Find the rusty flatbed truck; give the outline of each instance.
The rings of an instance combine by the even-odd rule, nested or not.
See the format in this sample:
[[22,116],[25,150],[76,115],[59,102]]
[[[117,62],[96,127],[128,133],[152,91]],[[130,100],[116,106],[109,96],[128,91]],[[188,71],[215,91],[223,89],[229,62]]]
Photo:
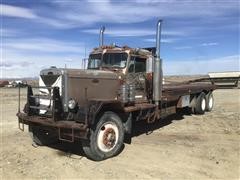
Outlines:
[[[86,70],[78,69],[71,69],[51,67],[40,72],[39,87],[34,87],[28,86],[27,93],[27,102],[23,110],[18,112],[17,115],[20,129],[24,129],[24,124],[29,125],[29,131],[31,134],[34,142],[40,145],[45,145],[57,140],[73,142],[79,140],[82,142],[82,147],[87,157],[93,160],[100,161],[114,156],[119,153],[124,142],[124,136],[132,133],[132,122],[143,120],[148,123],[152,123],[173,113],[178,109],[185,107],[189,107],[197,114],[204,114],[205,111],[211,111],[213,107],[213,97],[212,92],[215,88],[213,84],[199,83],[186,83],[171,85],[163,85],[162,80],[162,69],[160,55],[160,43],[161,27],[162,21],[157,22],[156,43],[156,48],[135,48],[111,46],[104,46],[103,41],[104,29],[100,29],[100,46],[92,51],[89,56],[88,68]],[[38,94],[35,93],[35,89],[38,89]]]

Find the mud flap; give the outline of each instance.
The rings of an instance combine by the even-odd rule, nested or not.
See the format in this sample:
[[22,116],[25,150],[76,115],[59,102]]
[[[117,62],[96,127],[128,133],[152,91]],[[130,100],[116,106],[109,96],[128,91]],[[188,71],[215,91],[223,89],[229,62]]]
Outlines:
[[123,124],[125,133],[127,134],[131,134],[132,132],[132,113],[130,113],[126,122]]

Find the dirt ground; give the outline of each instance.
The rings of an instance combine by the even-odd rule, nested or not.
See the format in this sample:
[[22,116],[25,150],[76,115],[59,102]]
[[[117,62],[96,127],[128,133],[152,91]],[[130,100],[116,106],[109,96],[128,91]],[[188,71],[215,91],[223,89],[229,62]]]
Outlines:
[[[0,168],[0,175],[1,179],[64,179],[76,178],[77,179],[240,179],[240,130],[239,126],[240,104],[240,89],[222,90],[217,90],[214,92],[215,100],[215,106],[212,112],[206,114],[201,116],[193,115],[183,115],[173,116],[168,118],[148,127],[148,129],[142,129],[140,123],[131,144],[126,144],[121,154],[116,157],[100,162],[94,162],[87,159],[83,154],[79,144],[71,144],[63,143],[50,147],[33,147],[27,131],[21,132],[18,128],[17,119],[15,115],[17,111],[17,89],[0,89],[1,102],[0,112],[1,116],[0,133],[1,137]],[[24,101],[25,93],[22,93],[21,99]]]

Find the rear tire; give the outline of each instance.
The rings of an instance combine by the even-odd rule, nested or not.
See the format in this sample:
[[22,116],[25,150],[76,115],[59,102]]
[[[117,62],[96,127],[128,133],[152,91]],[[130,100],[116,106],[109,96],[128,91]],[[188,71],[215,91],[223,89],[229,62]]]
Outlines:
[[196,114],[204,114],[206,110],[206,98],[205,93],[201,92],[203,93],[199,94],[196,100],[196,104],[194,110]]
[[124,136],[124,131],[123,124],[120,118],[117,114],[114,113],[109,111],[110,112],[105,112],[101,117],[99,121],[90,131],[90,139],[87,143],[86,141],[82,143],[84,152],[88,158],[93,160],[96,161],[100,161],[114,156],[118,154],[121,150],[123,146]]
[[212,111],[214,104],[214,100],[212,92],[209,92],[206,96],[206,111],[210,112],[211,111]]
[[31,137],[33,142],[38,145],[40,146],[49,145],[57,142],[58,140],[56,133],[53,131],[44,129],[39,127],[40,126],[33,125],[29,125],[29,131],[30,137]]

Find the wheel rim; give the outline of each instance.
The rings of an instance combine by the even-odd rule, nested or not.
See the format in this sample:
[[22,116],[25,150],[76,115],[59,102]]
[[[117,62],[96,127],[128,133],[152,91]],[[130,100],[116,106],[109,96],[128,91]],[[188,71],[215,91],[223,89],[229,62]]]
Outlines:
[[117,124],[110,123],[106,123],[102,125],[98,133],[97,140],[97,144],[99,149],[104,152],[110,152],[116,145],[118,141],[119,137],[119,131],[117,126],[115,125]]
[[206,102],[205,98],[204,98],[201,103],[201,107],[204,112],[206,107]]
[[209,99],[209,103],[208,104],[210,110],[213,106],[213,98],[211,96]]

